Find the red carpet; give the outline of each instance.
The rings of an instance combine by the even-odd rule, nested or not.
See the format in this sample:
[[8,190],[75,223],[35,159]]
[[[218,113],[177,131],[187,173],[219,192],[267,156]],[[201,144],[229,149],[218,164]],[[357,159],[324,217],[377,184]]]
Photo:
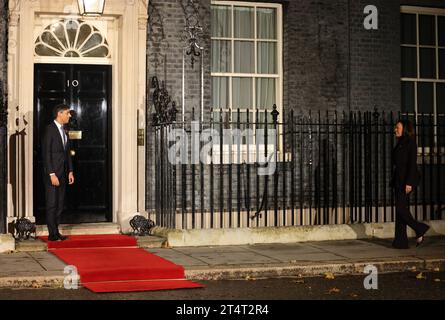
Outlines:
[[[137,243],[134,237],[122,235],[86,235],[84,236],[69,236],[67,241],[48,242],[48,250],[67,264],[76,266],[82,285],[94,292],[119,292],[142,291],[189,288],[198,288],[204,286],[184,279],[184,268],[137,247]],[[41,237],[42,241],[47,241],[47,237]]]

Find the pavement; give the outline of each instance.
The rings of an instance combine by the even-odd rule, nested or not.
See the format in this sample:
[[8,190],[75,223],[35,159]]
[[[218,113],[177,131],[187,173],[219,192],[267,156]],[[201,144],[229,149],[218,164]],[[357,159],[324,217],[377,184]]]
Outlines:
[[[363,275],[365,267],[370,264],[376,266],[379,272],[383,273],[413,271],[445,271],[445,237],[428,237],[420,248],[416,248],[412,239],[410,249],[396,250],[391,247],[391,240],[382,239],[331,241],[278,244],[263,244],[232,246],[159,248],[148,248],[144,249],[184,267],[186,278],[196,280],[215,280],[252,279],[290,277],[311,277],[331,273],[337,275]],[[5,254],[0,254],[0,288],[26,288],[63,287],[65,263],[47,251],[24,251]]]

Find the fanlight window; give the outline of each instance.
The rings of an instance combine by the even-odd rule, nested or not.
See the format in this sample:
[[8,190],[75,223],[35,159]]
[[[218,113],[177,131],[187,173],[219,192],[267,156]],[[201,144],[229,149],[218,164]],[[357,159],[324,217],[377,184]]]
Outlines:
[[108,43],[97,28],[83,21],[77,20],[62,20],[46,27],[44,31],[40,34],[35,43],[35,53],[39,56],[68,57],[89,57],[110,58],[110,52]]

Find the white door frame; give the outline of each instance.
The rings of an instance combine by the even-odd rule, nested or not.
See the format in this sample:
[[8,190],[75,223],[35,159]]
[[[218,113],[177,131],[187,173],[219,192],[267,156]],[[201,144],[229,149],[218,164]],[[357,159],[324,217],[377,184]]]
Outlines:
[[[43,21],[49,17],[60,18],[72,17],[67,8],[77,8],[77,1],[69,0],[9,0],[10,16],[9,24],[8,63],[8,138],[17,131],[25,130],[24,145],[24,155],[15,154],[17,166],[21,165],[24,169],[17,181],[25,181],[25,183],[14,183],[8,179],[8,224],[19,217],[27,217],[34,222],[33,189],[33,156],[34,62],[65,63],[86,63],[90,64],[101,63],[112,65],[112,120],[112,161],[113,201],[112,205],[113,221],[121,226],[123,233],[130,230],[129,221],[137,212],[145,214],[145,146],[137,146],[137,128],[145,129],[146,73],[139,70],[146,70],[147,7],[149,0],[107,0],[103,17],[91,19],[102,25],[107,22],[107,39],[110,45],[111,61],[104,61],[80,60],[76,62],[68,59],[43,59],[34,55],[34,44],[37,30],[44,28]],[[12,191],[13,187],[21,191],[14,200]],[[19,119],[18,126],[15,120]]]

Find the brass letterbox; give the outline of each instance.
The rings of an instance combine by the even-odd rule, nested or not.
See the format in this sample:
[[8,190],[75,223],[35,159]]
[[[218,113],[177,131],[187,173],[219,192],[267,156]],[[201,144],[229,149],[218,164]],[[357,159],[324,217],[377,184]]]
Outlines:
[[71,140],[81,140],[82,138],[82,131],[69,131],[68,133],[70,141]]

